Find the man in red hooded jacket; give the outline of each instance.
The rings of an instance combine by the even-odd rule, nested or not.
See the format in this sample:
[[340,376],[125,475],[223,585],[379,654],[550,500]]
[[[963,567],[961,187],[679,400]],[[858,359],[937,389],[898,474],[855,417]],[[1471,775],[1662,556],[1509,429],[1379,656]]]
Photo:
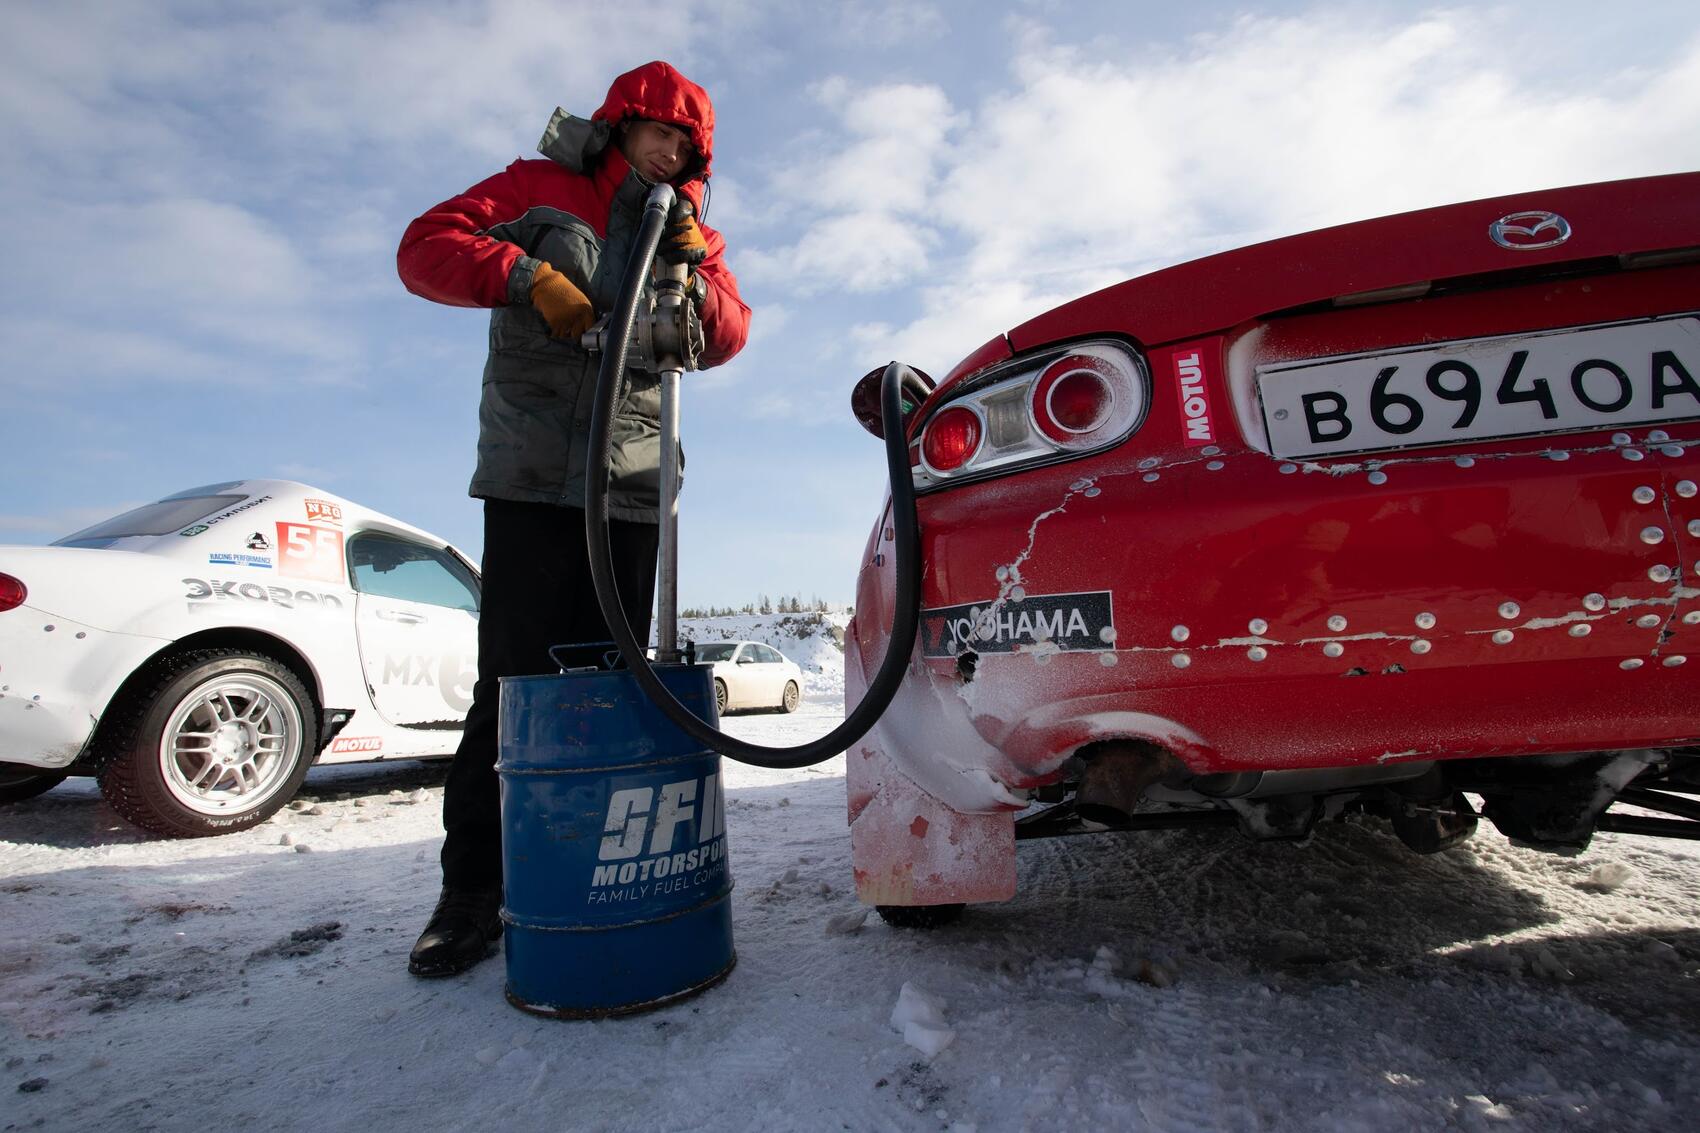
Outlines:
[[[589,423],[599,361],[580,346],[581,335],[614,304],[648,190],[666,180],[701,214],[712,160],[713,109],[706,92],[665,62],[651,62],[618,77],[590,121],[557,111],[538,146],[545,160],[523,160],[414,219],[402,238],[396,262],[408,290],[439,303],[492,308],[489,353],[483,376],[477,468],[469,491],[485,503],[478,674],[473,702],[445,787],[442,896],[410,956],[409,970],[420,976],[452,975],[481,961],[500,934],[502,853],[498,795],[496,715],[499,677],[552,672],[551,645],[610,641],[590,581],[583,515]],[[610,533],[620,594],[640,641],[648,636],[658,540],[659,392],[655,376],[630,370],[626,400],[615,410],[610,478]],[[726,265],[721,234],[685,216],[663,234],[661,257],[693,266],[687,291],[698,306],[706,340],[701,365],[720,365],[746,341],[750,314]]]

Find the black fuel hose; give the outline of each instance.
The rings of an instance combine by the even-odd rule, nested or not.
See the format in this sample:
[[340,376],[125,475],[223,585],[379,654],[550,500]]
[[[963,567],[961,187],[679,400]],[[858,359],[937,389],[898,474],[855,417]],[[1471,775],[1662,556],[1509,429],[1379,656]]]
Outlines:
[[861,701],[835,729],[818,739],[795,747],[770,747],[739,740],[709,726],[678,701],[654,674],[644,646],[633,634],[618,593],[608,534],[608,496],[612,424],[615,407],[622,402],[627,348],[640,296],[667,216],[667,203],[652,196],[646,207],[605,337],[592,413],[586,496],[586,534],[595,593],[610,632],[643,692],[678,728],[705,746],[739,762],[775,769],[794,769],[822,762],[841,753],[867,732],[888,706],[905,675],[917,631],[919,599],[919,536],[902,402],[904,386],[924,388],[908,366],[892,361],[881,382],[881,404],[894,533],[895,586],[893,622],[882,662]]

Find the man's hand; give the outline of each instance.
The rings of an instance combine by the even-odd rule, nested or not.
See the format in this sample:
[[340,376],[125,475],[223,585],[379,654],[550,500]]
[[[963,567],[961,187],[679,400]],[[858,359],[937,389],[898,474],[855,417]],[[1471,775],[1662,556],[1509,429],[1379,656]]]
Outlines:
[[662,235],[657,254],[663,262],[671,264],[686,264],[694,268],[702,263],[707,253],[707,245],[700,228],[688,210],[671,220]]
[[535,272],[531,292],[531,302],[548,324],[552,337],[576,342],[593,325],[595,318],[592,304],[585,294],[562,274],[546,263],[540,263]]

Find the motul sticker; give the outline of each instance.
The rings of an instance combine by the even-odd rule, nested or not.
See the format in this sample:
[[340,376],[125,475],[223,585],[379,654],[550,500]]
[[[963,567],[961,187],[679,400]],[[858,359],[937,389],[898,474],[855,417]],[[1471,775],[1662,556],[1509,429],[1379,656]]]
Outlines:
[[1011,653],[1020,648],[1048,644],[1063,650],[1105,650],[1113,648],[1112,591],[1027,596],[1019,601],[989,602],[921,611],[921,631],[924,657],[952,657],[967,651],[978,653]]
[[309,523],[322,522],[340,525],[342,521],[342,510],[340,505],[327,501],[316,499],[305,499],[304,503],[306,512],[306,518]]
[[343,580],[343,536],[341,531],[304,524],[279,521],[276,525],[278,552],[276,565],[280,575],[335,583]]
[[382,750],[383,744],[381,737],[338,737],[332,741],[329,749],[331,753],[367,753],[378,752]]
[[1206,360],[1214,353],[1201,344],[1170,352],[1166,365],[1173,375],[1181,417],[1183,439],[1190,448],[1217,443],[1209,392],[1210,376]]

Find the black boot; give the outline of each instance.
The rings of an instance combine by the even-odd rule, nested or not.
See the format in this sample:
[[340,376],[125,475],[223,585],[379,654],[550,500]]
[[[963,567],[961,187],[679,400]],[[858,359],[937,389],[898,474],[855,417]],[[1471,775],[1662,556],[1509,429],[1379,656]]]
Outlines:
[[464,888],[445,885],[430,920],[412,950],[409,961],[409,973],[421,977],[437,977],[455,975],[473,966],[493,952],[491,945],[503,933],[499,915],[502,899],[501,885],[481,888]]

